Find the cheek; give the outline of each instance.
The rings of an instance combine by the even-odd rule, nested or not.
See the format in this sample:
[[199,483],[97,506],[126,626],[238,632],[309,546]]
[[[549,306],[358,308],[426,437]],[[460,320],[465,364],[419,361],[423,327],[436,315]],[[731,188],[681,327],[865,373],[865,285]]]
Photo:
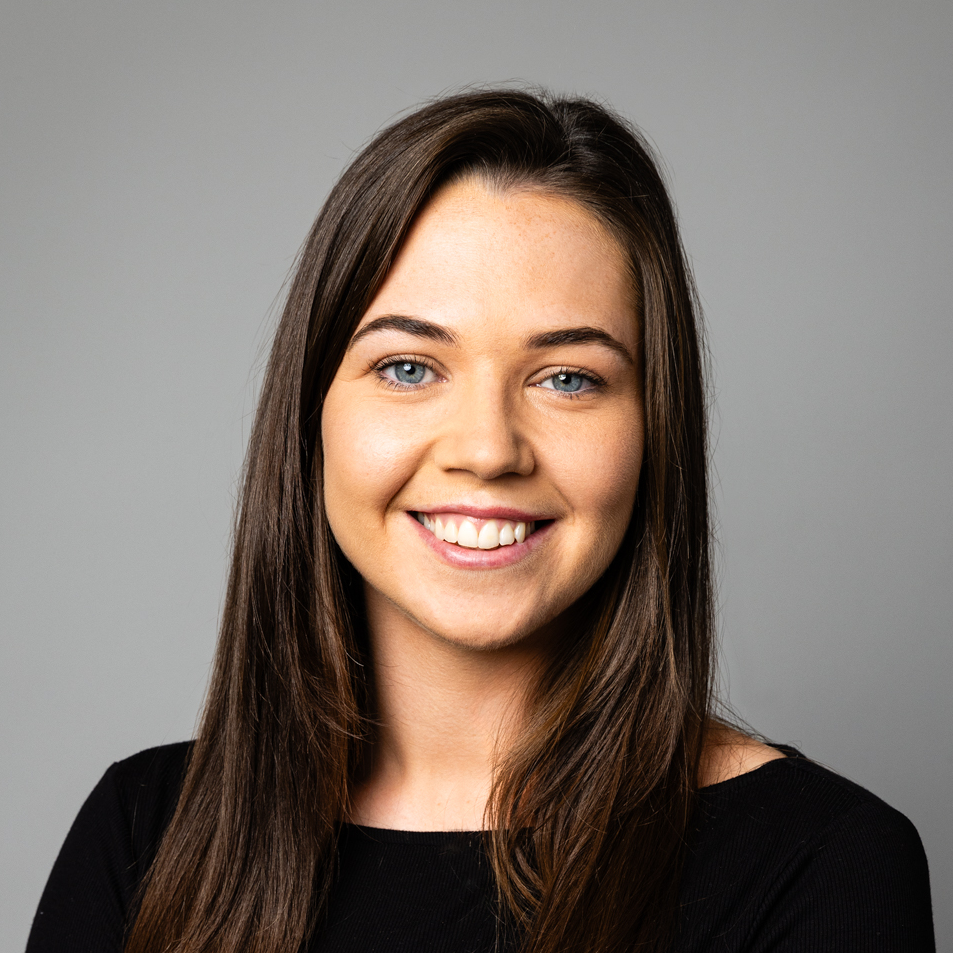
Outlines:
[[601,545],[610,549],[610,559],[620,544],[630,520],[639,480],[643,455],[644,439],[641,418],[633,422],[630,418],[619,426],[604,429],[576,451],[577,466],[568,470],[571,475],[567,491],[574,496],[577,512],[586,514],[587,530],[596,533]]
[[396,427],[378,409],[373,412],[360,400],[346,400],[332,385],[322,413],[323,467],[325,506],[333,533],[345,552],[356,544],[361,545],[361,533],[381,525],[389,503],[413,471],[414,450]]

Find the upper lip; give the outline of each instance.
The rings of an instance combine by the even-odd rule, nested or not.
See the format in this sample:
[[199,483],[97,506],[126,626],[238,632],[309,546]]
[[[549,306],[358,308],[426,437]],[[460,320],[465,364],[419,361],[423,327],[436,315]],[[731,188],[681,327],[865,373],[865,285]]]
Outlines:
[[440,503],[415,508],[412,512],[431,514],[450,513],[458,514],[476,519],[498,519],[528,523],[554,518],[553,517],[537,513],[533,513],[506,506],[475,506],[459,503]]

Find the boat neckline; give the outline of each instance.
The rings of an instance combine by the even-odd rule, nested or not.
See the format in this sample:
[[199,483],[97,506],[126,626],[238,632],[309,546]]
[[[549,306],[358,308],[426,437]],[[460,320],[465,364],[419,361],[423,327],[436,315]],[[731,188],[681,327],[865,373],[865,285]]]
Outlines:
[[[406,830],[378,827],[345,821],[341,827],[346,831],[351,831],[363,834],[373,840],[393,842],[414,842],[422,845],[439,843],[443,839],[458,837],[463,838],[474,838],[486,836],[490,831],[484,830],[449,829],[445,830]],[[704,798],[711,794],[719,794],[732,787],[740,787],[754,780],[760,780],[778,770],[778,766],[788,765],[792,762],[808,760],[796,749],[785,745],[775,744],[770,746],[782,752],[786,757],[772,759],[751,770],[703,787],[698,790],[699,795]]]

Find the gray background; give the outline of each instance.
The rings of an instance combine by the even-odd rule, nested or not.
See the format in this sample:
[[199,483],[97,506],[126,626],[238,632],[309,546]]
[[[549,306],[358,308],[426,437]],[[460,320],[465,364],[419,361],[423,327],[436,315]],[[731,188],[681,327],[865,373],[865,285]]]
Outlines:
[[458,84],[519,78],[605,98],[647,130],[666,160],[709,321],[717,402],[714,430],[725,684],[735,708],[765,735],[790,743],[871,788],[918,824],[931,862],[940,949],[953,949],[953,750],[950,738],[953,611],[951,153],[953,3],[943,2],[535,1],[531,2],[141,3],[23,0],[4,5],[0,35],[2,405],[0,499],[2,739],[1,948],[21,949],[49,867],[83,798],[109,763],[145,747],[190,736],[202,696],[220,608],[236,480],[279,293],[296,250],[334,177],[367,137],[400,110]]

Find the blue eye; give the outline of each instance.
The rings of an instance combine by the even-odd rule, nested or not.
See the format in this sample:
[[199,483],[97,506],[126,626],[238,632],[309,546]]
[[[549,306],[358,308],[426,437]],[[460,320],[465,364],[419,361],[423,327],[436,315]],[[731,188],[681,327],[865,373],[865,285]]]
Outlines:
[[403,383],[414,384],[419,383],[423,380],[426,370],[423,365],[406,362],[401,364],[393,365],[395,378]]
[[430,382],[435,376],[433,372],[427,365],[413,361],[396,361],[380,367],[380,372],[383,377],[393,383],[411,386]]
[[554,389],[566,392],[576,392],[582,388],[584,380],[581,375],[575,374],[559,373],[552,377]]
[[580,373],[568,371],[560,371],[543,380],[539,386],[558,391],[562,393],[573,394],[585,391],[597,386],[595,381],[586,375]]

